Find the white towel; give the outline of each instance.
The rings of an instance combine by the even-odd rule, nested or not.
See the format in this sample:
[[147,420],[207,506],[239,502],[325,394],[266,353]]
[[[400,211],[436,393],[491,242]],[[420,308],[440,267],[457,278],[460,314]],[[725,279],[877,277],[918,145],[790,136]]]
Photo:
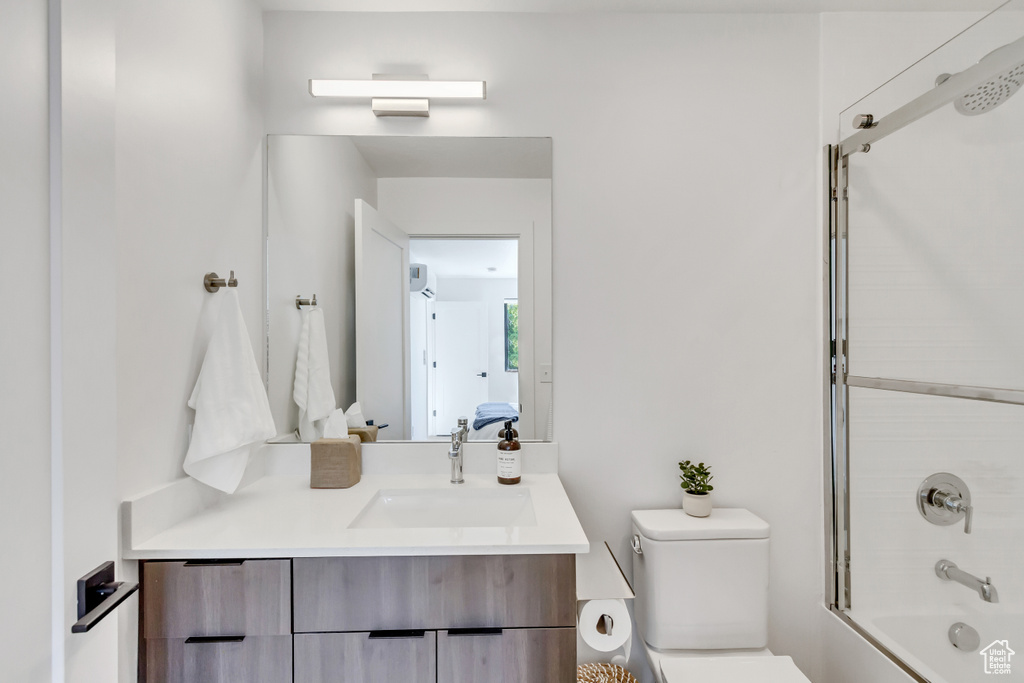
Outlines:
[[184,467],[185,472],[203,483],[232,494],[240,483],[253,445],[273,437],[276,433],[265,388],[258,369],[239,305],[236,290],[229,288],[218,296],[222,299],[217,323],[209,344],[197,382],[187,404],[197,412]]
[[298,346],[293,395],[293,399],[299,408],[299,434],[302,441],[315,441],[323,436],[324,422],[336,408],[336,402],[330,378],[329,363],[326,335],[322,310],[317,309],[307,309],[302,311],[302,325]]

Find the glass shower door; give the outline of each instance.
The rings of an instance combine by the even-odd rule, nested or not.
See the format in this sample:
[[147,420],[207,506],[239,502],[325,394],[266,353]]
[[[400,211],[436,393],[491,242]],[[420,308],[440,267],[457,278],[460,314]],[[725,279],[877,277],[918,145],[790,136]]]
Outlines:
[[991,15],[841,115],[844,138],[833,155],[835,222],[833,257],[835,377],[833,391],[836,584],[832,607],[919,680],[942,683],[1024,679],[1024,377],[1024,94],[1012,97],[1024,81],[1024,3],[1016,2]]

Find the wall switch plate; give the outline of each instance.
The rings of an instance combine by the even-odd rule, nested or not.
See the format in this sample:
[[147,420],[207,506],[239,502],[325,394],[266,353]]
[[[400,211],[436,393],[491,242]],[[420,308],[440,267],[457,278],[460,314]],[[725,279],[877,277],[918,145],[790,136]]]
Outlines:
[[545,383],[551,383],[553,380],[552,364],[540,364],[539,368],[540,374],[540,382]]

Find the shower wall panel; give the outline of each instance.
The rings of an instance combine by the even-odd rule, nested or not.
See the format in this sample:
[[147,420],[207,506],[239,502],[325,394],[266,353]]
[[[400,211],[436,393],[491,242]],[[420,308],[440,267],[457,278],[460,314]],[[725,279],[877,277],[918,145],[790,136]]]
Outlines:
[[[976,609],[995,607],[984,604],[978,594],[961,585],[939,580],[933,569],[938,559],[950,559],[977,576],[990,576],[1000,595],[1000,611],[1024,612],[1024,576],[1017,559],[1024,542],[1024,529],[1020,522],[1020,503],[1024,495],[1024,407],[947,398],[850,388],[850,469],[852,613],[857,614],[917,614],[952,605]],[[939,527],[926,521],[917,509],[916,496],[923,479],[937,472],[951,472],[968,484],[975,507],[972,534],[964,534],[963,523]]]

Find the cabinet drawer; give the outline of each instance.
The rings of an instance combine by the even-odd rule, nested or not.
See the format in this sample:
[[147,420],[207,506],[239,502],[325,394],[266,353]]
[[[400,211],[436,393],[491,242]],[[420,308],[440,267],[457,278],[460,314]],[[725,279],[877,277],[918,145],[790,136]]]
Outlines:
[[291,603],[290,560],[246,560],[233,563],[147,562],[143,565],[144,638],[186,638],[194,636],[215,636],[236,635],[253,636],[290,634]]
[[573,683],[576,679],[576,632],[574,628],[543,628],[539,629],[494,629],[489,632],[478,630],[459,631],[455,630],[439,631],[437,635],[437,683],[534,683],[538,681],[549,683]]
[[295,632],[350,631],[484,627],[566,627],[576,624],[575,555],[508,555],[499,556],[295,558],[294,562]]
[[295,664],[294,669],[295,683],[352,683],[364,681],[371,682],[434,683],[436,674],[436,633],[432,631],[421,631],[413,633],[393,632],[297,634],[294,639]]
[[150,639],[145,641],[146,661],[146,683],[290,683],[292,679],[292,640],[290,636],[269,636],[255,637],[247,636],[235,642],[197,642],[193,639]]

